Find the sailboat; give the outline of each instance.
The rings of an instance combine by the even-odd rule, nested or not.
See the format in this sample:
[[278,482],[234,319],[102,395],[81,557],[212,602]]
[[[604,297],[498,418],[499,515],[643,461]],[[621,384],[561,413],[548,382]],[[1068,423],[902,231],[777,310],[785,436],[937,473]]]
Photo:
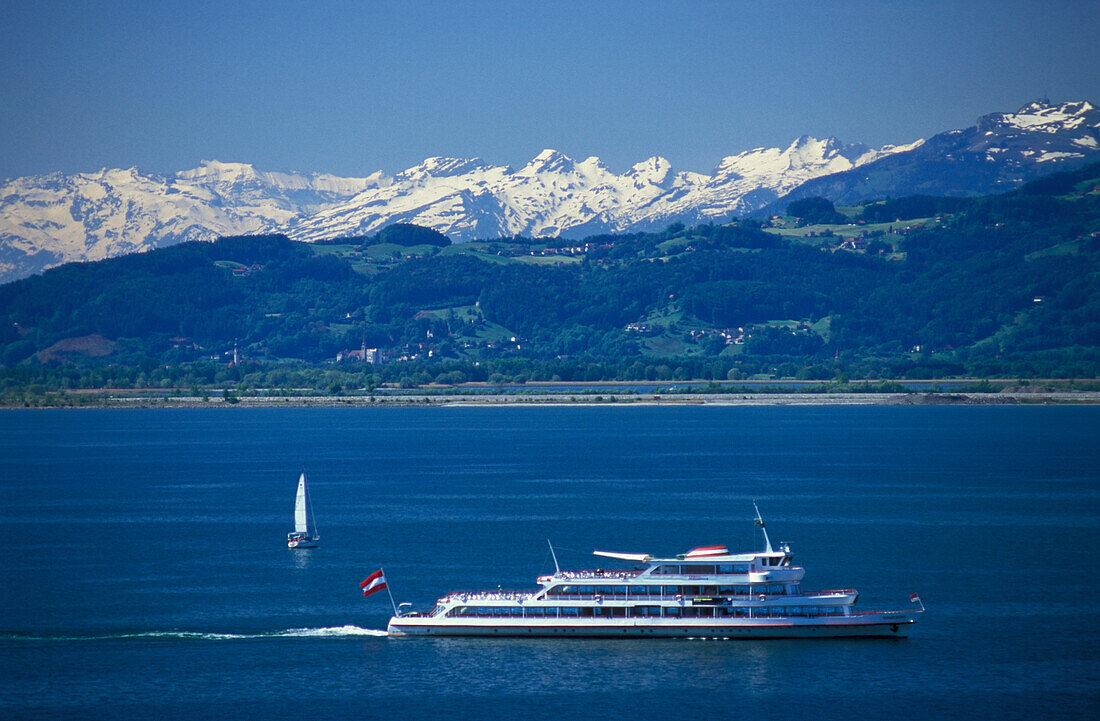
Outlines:
[[295,530],[288,534],[287,544],[288,548],[295,549],[313,548],[318,546],[319,536],[317,532],[316,523],[309,497],[305,475],[303,471],[299,479],[296,496],[294,517],[295,521]]

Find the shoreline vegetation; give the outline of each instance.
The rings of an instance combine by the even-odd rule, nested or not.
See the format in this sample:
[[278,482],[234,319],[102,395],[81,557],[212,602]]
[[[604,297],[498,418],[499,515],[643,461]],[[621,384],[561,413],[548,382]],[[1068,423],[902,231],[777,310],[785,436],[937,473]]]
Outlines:
[[1100,380],[1022,380],[993,382],[973,379],[898,381],[815,382],[809,381],[734,382],[690,381],[656,384],[624,382],[577,383],[551,382],[504,386],[480,383],[450,385],[432,384],[413,388],[381,387],[319,392],[314,389],[243,389],[230,387],[181,389],[143,388],[114,388],[58,390],[29,389],[0,396],[0,409],[83,408],[213,408],[520,406],[576,406],[607,405],[669,406],[702,405],[726,406],[955,405],[1100,405]]

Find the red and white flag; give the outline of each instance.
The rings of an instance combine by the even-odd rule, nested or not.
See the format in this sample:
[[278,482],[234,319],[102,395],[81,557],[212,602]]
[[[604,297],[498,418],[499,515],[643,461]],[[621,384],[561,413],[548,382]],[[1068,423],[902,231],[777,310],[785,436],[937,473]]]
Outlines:
[[915,602],[919,601],[919,597],[918,594],[914,593],[910,595],[909,599],[911,602]]
[[360,585],[363,590],[363,595],[368,596],[378,591],[387,589],[386,580],[381,569],[372,574],[362,581]]

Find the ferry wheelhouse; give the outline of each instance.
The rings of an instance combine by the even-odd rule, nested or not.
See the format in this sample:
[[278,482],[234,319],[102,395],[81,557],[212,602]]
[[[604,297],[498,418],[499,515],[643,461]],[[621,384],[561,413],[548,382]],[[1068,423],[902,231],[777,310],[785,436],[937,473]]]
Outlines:
[[915,593],[910,598],[920,609],[893,611],[856,610],[857,590],[846,589],[803,592],[801,583],[806,570],[797,565],[787,543],[773,549],[758,510],[755,523],[763,530],[765,550],[752,553],[732,553],[723,546],[702,547],[665,559],[642,554],[595,551],[596,556],[635,563],[633,569],[561,571],[554,555],[555,573],[537,578],[539,589],[532,592],[453,592],[439,599],[433,611],[395,615],[387,624],[391,636],[652,637],[732,638],[903,637],[925,608]]

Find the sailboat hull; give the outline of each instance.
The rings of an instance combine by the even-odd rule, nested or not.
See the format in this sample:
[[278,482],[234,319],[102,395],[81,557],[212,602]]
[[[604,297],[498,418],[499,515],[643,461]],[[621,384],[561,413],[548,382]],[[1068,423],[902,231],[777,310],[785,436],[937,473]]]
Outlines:
[[287,540],[288,548],[297,549],[314,548],[318,546],[319,537],[292,537]]

